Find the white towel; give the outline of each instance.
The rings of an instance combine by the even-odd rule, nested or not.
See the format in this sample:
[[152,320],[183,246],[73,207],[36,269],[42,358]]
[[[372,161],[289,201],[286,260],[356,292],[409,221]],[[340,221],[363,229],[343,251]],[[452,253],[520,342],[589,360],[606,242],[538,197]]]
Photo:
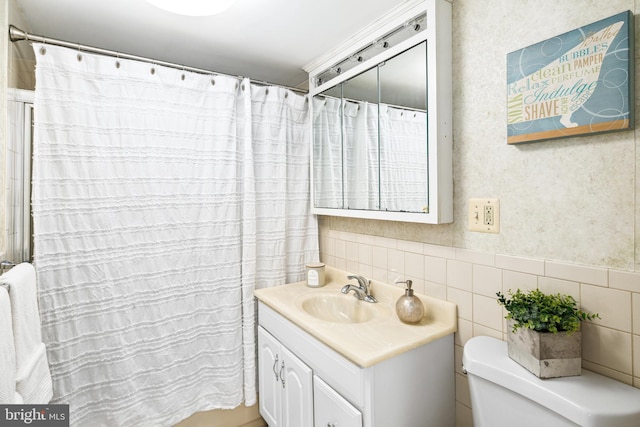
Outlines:
[[0,285],[0,404],[9,404],[16,403],[14,397],[16,393],[16,367],[15,350],[12,321],[10,301],[9,296],[5,288]]
[[49,369],[45,344],[41,342],[36,348],[30,357],[29,362],[23,369],[18,371],[16,382],[17,383],[16,390],[23,398],[24,403],[31,404],[48,404],[52,397],[52,381]]
[[47,359],[45,346],[42,342],[40,318],[38,308],[35,268],[29,263],[23,263],[14,267],[0,277],[0,282],[10,285],[9,295],[11,304],[16,360],[16,389],[26,404],[45,404],[49,402],[52,396],[52,383]]

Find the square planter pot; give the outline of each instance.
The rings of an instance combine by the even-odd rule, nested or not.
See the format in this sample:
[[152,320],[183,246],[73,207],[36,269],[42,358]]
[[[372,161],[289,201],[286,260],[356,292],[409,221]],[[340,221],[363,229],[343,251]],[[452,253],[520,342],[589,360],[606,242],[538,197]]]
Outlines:
[[508,330],[508,353],[509,357],[540,378],[551,378],[581,375],[581,330],[570,334],[563,332],[555,333],[534,331],[526,328],[519,328],[514,334],[512,330],[515,322],[509,318],[507,322]]

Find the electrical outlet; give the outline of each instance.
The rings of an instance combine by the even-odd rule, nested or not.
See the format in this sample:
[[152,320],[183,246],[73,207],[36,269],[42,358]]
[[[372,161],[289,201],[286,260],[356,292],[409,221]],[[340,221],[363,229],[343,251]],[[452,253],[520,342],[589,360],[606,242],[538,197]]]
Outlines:
[[491,198],[484,199],[469,199],[469,219],[468,223],[470,231],[475,231],[489,233],[499,233],[499,199]]
[[484,225],[490,226],[494,225],[494,206],[492,205],[484,205]]

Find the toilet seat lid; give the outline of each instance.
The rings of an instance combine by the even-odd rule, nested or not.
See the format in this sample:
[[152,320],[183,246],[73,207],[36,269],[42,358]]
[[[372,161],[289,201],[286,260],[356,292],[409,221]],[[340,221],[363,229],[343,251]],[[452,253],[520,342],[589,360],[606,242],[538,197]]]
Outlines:
[[620,382],[583,369],[581,376],[546,379],[540,379],[509,358],[507,354],[507,343],[491,337],[478,336],[471,339],[464,345],[463,360],[464,368],[469,375],[474,375],[513,391],[551,410],[583,427],[627,427],[638,426],[640,422],[640,390]]

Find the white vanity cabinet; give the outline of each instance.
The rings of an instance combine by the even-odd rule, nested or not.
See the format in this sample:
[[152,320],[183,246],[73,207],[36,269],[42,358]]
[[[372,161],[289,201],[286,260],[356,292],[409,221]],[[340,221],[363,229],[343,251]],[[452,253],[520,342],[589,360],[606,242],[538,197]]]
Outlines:
[[313,405],[312,370],[263,328],[259,327],[258,332],[260,413],[270,427],[288,427],[313,426]]
[[[288,417],[297,417],[295,427],[412,427],[418,426],[441,427],[455,427],[455,415],[453,334],[449,334],[420,346],[408,350],[367,367],[358,366],[259,300],[258,305],[259,337],[259,373],[260,411],[270,427],[295,426],[284,421]],[[304,379],[296,382],[299,404],[287,404],[285,396],[295,391],[286,378],[284,388],[279,388],[275,383],[281,380],[278,367],[282,357],[285,367],[296,364],[288,361],[298,359],[300,365],[309,369]],[[336,324],[335,329],[344,326]]]

